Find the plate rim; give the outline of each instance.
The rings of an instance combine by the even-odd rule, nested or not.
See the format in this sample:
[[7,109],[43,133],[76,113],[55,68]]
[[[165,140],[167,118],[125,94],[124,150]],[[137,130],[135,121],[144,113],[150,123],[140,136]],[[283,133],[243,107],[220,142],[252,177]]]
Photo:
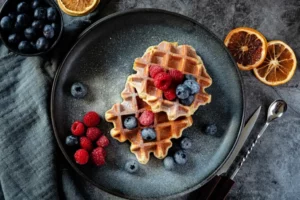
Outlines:
[[161,9],[151,8],[139,8],[114,13],[106,16],[96,21],[85,29],[77,38],[75,42],[64,57],[55,74],[51,90],[50,106],[51,122],[55,138],[61,151],[65,158],[74,170],[83,178],[99,189],[111,195],[127,199],[140,199],[140,197],[134,197],[125,195],[108,189],[91,180],[88,176],[84,174],[69,156],[65,150],[63,143],[59,140],[59,136],[58,132],[56,128],[54,114],[54,103],[56,87],[57,83],[63,67],[67,59],[70,55],[73,50],[77,45],[84,37],[87,34],[96,26],[109,20],[113,18],[118,17],[129,14],[138,13],[150,13],[148,12],[161,13],[166,14],[181,18],[185,20],[189,21],[199,26],[210,34],[214,39],[220,43],[222,47],[227,53],[230,59],[233,63],[239,80],[240,85],[240,89],[242,101],[242,111],[241,122],[239,123],[239,127],[238,134],[235,141],[226,157],[218,167],[209,175],[201,182],[181,192],[173,194],[167,196],[144,198],[142,199],[171,199],[177,197],[181,197],[190,193],[198,189],[204,185],[212,179],[223,166],[230,156],[235,149],[236,145],[238,141],[244,124],[245,113],[245,109],[246,101],[245,103],[244,85],[242,77],[240,72],[234,59],[226,47],[221,39],[216,36],[216,34],[211,31],[205,26],[196,20],[181,14]]

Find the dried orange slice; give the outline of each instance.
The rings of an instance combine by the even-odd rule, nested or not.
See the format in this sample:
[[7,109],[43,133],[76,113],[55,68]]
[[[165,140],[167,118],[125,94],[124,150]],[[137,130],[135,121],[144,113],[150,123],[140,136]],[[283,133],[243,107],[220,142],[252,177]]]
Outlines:
[[241,70],[250,70],[259,66],[264,60],[266,56],[267,46],[267,41],[265,37],[261,33],[254,29],[246,27],[240,27],[230,31],[226,37],[224,43],[228,48],[238,65]]
[[291,79],[294,74],[296,69],[297,63],[296,57],[294,51],[285,43],[281,41],[277,40],[275,41],[269,41],[267,49],[267,55],[265,61],[258,67],[254,69],[254,73],[257,78],[264,83],[268,85],[274,86],[286,83]]
[[62,11],[63,11],[67,14],[73,16],[82,16],[87,14],[91,12],[97,7],[100,2],[100,0],[57,0],[58,4]]

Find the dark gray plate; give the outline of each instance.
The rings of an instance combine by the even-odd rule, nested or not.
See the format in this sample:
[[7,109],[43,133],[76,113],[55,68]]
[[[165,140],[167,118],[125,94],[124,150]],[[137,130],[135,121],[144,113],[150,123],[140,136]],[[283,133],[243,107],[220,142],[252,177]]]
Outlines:
[[[211,32],[195,21],[183,16],[165,11],[149,9],[142,9],[111,15],[95,23],[84,32],[82,36],[70,51],[57,74],[53,87],[51,103],[51,110],[53,126],[58,143],[66,158],[78,173],[92,182],[100,188],[116,195],[129,198],[157,198],[180,195],[191,191],[199,187],[209,180],[222,165],[232,150],[238,137],[243,120],[243,94],[240,76],[235,64],[222,42]],[[123,89],[127,76],[133,73],[132,66],[135,58],[142,56],[147,47],[157,44],[164,40],[169,41],[176,41],[180,44],[188,44],[193,46],[202,58],[207,69],[213,80],[212,86],[207,90],[212,96],[212,102],[205,106],[200,107],[193,117],[194,123],[192,127],[185,130],[183,134],[193,141],[193,148],[187,151],[188,161],[185,166],[177,166],[175,171],[167,171],[163,168],[162,161],[152,157],[147,165],[141,165],[138,173],[133,175],[124,172],[124,165],[128,159],[135,159],[134,155],[129,151],[129,143],[120,143],[110,137],[108,132],[113,126],[102,119],[101,128],[110,139],[111,144],[107,149],[107,164],[102,167],[95,167],[91,165],[82,166],[76,165],[73,159],[74,150],[67,148],[64,144],[65,137],[70,134],[70,127],[73,121],[80,120],[87,111],[94,110],[102,115],[116,103],[121,101],[120,93]],[[89,92],[86,98],[80,100],[72,98],[70,91],[70,85],[76,81],[80,81],[88,86]],[[202,133],[202,128],[209,123],[216,123],[221,137],[208,136]],[[176,147],[179,141],[174,141]]]

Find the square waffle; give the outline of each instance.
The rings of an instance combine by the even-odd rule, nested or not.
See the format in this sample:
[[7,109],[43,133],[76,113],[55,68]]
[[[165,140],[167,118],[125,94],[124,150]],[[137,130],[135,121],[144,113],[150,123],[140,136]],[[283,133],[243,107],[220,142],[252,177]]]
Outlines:
[[168,151],[172,144],[171,138],[178,138],[182,136],[182,131],[186,128],[192,125],[192,117],[180,117],[173,121],[169,120],[167,114],[163,112],[154,113],[154,122],[152,126],[146,126],[155,129],[156,133],[156,139],[151,141],[144,141],[141,135],[141,131],[145,127],[140,124],[137,125],[137,127],[131,130],[127,129],[123,126],[123,122],[126,117],[130,116],[134,116],[138,119],[141,113],[146,110],[151,110],[150,106],[140,98],[135,88],[128,83],[126,83],[125,88],[122,92],[121,95],[123,102],[118,104],[114,104],[112,108],[105,113],[105,117],[107,122],[112,122],[114,126],[110,133],[113,138],[121,142],[124,142],[128,140],[131,144],[130,148],[131,152],[136,155],[137,159],[140,163],[145,164],[149,161],[150,153],[153,153],[156,158],[162,159],[167,156]]
[[[136,72],[136,74],[130,75],[128,79],[129,84],[137,90],[140,98],[147,102],[153,112],[165,112],[170,120],[174,120],[182,116],[190,116],[197,110],[200,105],[204,105],[211,102],[211,95],[207,94],[205,90],[208,87],[212,84],[212,79],[208,74],[201,59],[197,54],[194,48],[188,45],[179,45],[176,43],[172,43],[164,41],[156,46],[149,47],[141,58],[135,59],[133,68]],[[171,101],[164,99],[162,91],[154,86],[154,79],[149,76],[149,66],[152,64],[157,64],[164,68],[165,70],[176,69],[185,74],[192,74],[200,85],[200,92],[196,94],[193,102],[190,106],[186,106],[180,103],[179,100]]]

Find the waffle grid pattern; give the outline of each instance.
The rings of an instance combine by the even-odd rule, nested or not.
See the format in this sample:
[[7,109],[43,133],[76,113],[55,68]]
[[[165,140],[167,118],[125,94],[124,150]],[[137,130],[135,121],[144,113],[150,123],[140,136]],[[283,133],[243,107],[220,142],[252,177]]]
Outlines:
[[151,151],[154,155],[154,156],[160,159],[164,158],[167,154],[169,149],[172,145],[171,138],[177,138],[181,137],[183,130],[188,127],[192,125],[192,117],[180,117],[174,121],[170,121],[167,116],[164,112],[155,113],[154,123],[151,127],[155,129],[157,136],[156,140],[152,141],[144,141],[141,136],[141,132],[144,127],[139,124],[135,129],[131,130],[127,129],[123,127],[123,120],[128,116],[135,116],[137,119],[143,111],[147,110],[151,110],[150,106],[140,99],[136,91],[130,84],[126,83],[125,88],[121,94],[123,101],[121,104],[115,104],[111,109],[106,112],[105,116],[106,120],[113,123],[114,127],[111,131],[111,136],[120,142],[124,142],[128,140],[131,144],[130,151],[135,154],[137,158],[140,163],[145,164],[149,161]]
[[[159,112],[163,111],[166,112],[170,120],[174,120],[181,116],[190,116],[197,110],[200,105],[204,105],[211,102],[211,95],[207,94],[205,90],[208,87],[212,84],[212,78],[208,75],[201,59],[196,53],[195,49],[193,47],[186,45],[177,46],[177,43],[172,43],[163,41],[157,46],[149,47],[142,58],[136,58],[133,69],[138,73],[128,76],[128,82],[137,90],[139,97],[149,104],[153,112]],[[152,64],[158,64],[164,68],[165,70],[176,69],[186,74],[191,74],[196,77],[197,81],[200,85],[201,89],[199,93],[195,95],[195,99],[191,106],[181,105],[178,100],[174,101],[170,101],[163,98],[163,94],[161,90],[157,89],[154,85],[154,80],[149,75],[149,66]]]

